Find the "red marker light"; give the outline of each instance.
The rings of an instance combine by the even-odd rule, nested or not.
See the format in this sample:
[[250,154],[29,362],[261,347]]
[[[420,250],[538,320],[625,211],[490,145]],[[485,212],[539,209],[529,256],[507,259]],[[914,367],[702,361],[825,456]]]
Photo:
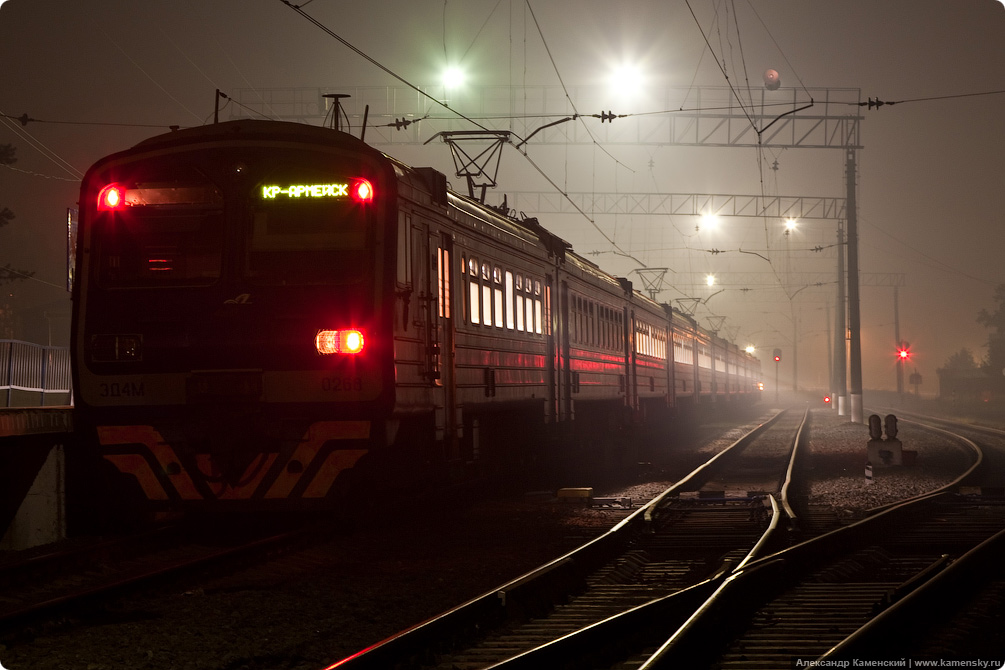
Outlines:
[[371,183],[365,179],[358,179],[353,185],[351,193],[353,199],[358,202],[363,203],[369,203],[373,201],[374,197],[374,189]]
[[829,404],[831,402],[831,398],[829,396],[825,396],[823,399],[823,400],[825,404]]
[[123,188],[116,184],[111,184],[106,186],[99,192],[97,205],[99,210],[112,210],[119,209],[124,206],[125,200],[125,192]]
[[317,333],[315,340],[315,347],[319,354],[357,354],[361,352],[365,344],[363,332],[353,329],[345,329],[343,330],[322,330]]

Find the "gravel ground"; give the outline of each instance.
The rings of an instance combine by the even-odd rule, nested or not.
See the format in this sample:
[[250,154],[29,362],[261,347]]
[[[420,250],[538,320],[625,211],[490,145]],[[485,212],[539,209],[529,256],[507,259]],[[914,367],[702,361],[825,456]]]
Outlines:
[[[316,670],[407,627],[487,591],[563,553],[610,526],[614,517],[610,511],[557,502],[552,495],[528,495],[522,499],[412,507],[379,529],[360,531],[268,566],[253,568],[197,586],[185,585],[149,596],[134,596],[73,622],[72,626],[39,631],[34,638],[0,645],[0,665],[8,670],[133,670],[204,669],[225,670],[279,669]],[[857,515],[869,508],[944,485],[966,467],[968,457],[961,449],[902,426],[900,437],[906,449],[918,450],[917,463],[911,467],[876,469],[872,485],[865,483],[864,466],[868,427],[847,422],[832,411],[815,411],[811,442],[812,502],[830,505],[842,514]],[[661,473],[652,472],[645,482],[598,492],[594,495],[649,500],[702,460],[735,441],[745,430],[718,430],[710,425],[703,442]],[[570,487],[590,484],[570,481]]]
[[903,422],[899,426],[898,437],[904,450],[918,452],[914,465],[894,467],[873,467],[871,484],[866,477],[866,446],[869,440],[868,425],[850,423],[832,411],[814,411],[810,437],[811,457],[807,463],[810,480],[809,496],[811,504],[831,506],[840,516],[860,516],[869,509],[928,492],[949,484],[972,464],[971,452],[963,447]]

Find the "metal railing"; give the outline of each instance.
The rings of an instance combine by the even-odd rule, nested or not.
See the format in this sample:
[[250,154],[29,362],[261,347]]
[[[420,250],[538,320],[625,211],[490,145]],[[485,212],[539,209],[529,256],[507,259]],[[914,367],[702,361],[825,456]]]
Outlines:
[[20,407],[63,406],[72,404],[70,352],[67,347],[44,346],[17,340],[0,340],[0,407]]

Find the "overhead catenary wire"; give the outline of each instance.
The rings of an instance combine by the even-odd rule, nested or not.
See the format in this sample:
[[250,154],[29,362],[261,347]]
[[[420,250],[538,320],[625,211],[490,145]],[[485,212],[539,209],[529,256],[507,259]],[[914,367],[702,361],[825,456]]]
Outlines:
[[0,279],[4,279],[3,274],[15,275],[21,280],[25,280],[35,282],[47,286],[59,289],[63,291],[67,290],[66,285],[62,285],[47,281],[34,276],[34,272],[24,272],[15,270],[9,266],[0,267]]
[[[569,93],[561,74],[545,38],[539,22],[529,0],[525,0],[526,6],[537,31],[567,100],[575,114],[567,120],[582,119],[574,102]],[[624,252],[612,237],[602,230],[594,219],[573,203],[573,205],[612,246],[624,255],[629,257],[645,268],[644,263]],[[516,147],[537,170],[571,202],[564,189],[560,189],[551,179],[544,174],[540,167],[530,159],[525,150],[520,150],[525,141]],[[618,165],[624,165],[616,159],[605,149],[599,143],[584,123],[584,128],[589,136],[593,145],[599,148]]]
[[279,0],[284,4],[294,10],[301,16],[368,62],[435,104],[440,106],[484,131],[491,132],[491,130],[473,119],[454,109],[447,103],[436,98],[401,76],[343,38],[318,20],[302,10],[303,5],[294,5],[288,0]]
[[809,96],[809,91],[796,70],[783,51],[769,29],[767,25],[757,12],[752,2],[747,0],[747,4],[757,19],[761,24],[770,38],[789,69],[793,74],[805,93]]
[[81,181],[77,178],[62,177],[54,175],[50,175],[14,167],[15,166],[4,164],[0,164],[0,167],[31,176],[40,177],[48,179],[52,179],[60,181],[78,182]]
[[[729,76],[723,65],[719,62],[718,58],[715,58],[717,65],[726,81],[729,88],[751,126],[757,132],[757,128],[751,115],[747,110],[744,104],[729,78]],[[684,0],[694,20],[696,25],[706,44],[709,50],[714,57],[715,53],[708,38],[690,4],[690,0]]]
[[[473,119],[452,108],[445,102],[438,100],[347,41],[322,23],[302,10],[300,6],[292,4],[289,0],[279,0],[284,4],[288,6],[317,27],[367,61],[434,103],[444,108],[486,132],[493,132]],[[599,226],[593,218],[571,201],[566,192],[533,161],[525,151],[519,151],[524,157],[546,181],[568,200],[577,211],[610,243],[617,248],[616,243]],[[523,140],[520,136],[513,133],[517,138]]]
[[1005,90],[995,90],[991,91],[966,93],[924,97],[892,101],[885,101],[878,98],[874,99],[871,96],[866,102],[848,103],[843,103],[852,106],[868,106],[869,109],[908,103],[936,101],[1005,94]]
[[10,116],[0,111],[0,124],[4,125],[16,135],[20,136],[25,141],[33,148],[64,171],[79,180],[83,177],[83,173],[68,162],[22,127],[11,122]]
[[137,69],[145,76],[170,99],[193,116],[198,119],[200,118],[198,114],[189,108],[180,100],[172,94],[156,79],[152,76],[127,52],[110,36],[101,24],[92,21],[92,23],[108,42],[112,45]]
[[[525,0],[529,13],[541,39],[542,43],[565,95],[566,99],[572,108],[574,113],[570,118],[573,120],[582,118],[567,88],[563,79],[535,14],[529,0]],[[590,137],[592,143],[599,148],[607,155],[619,165],[624,165],[607,151],[596,139],[584,123],[584,128]],[[603,121],[605,117],[602,112],[600,117]]]

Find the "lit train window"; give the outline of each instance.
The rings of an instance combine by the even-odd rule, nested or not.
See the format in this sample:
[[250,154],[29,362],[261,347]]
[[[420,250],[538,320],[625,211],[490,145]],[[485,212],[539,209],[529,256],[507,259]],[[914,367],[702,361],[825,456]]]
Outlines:
[[476,324],[480,324],[480,311],[479,304],[480,286],[474,282],[470,282],[469,287],[470,310],[471,316],[471,323]]
[[495,327],[502,328],[504,324],[503,311],[503,291],[499,288],[494,288],[495,308]]
[[478,273],[478,260],[475,258],[470,258],[468,262],[469,264],[468,266],[470,275],[477,277]]
[[438,316],[446,318],[450,318],[450,304],[451,300],[450,289],[450,280],[448,270],[450,266],[449,253],[448,249],[437,248],[438,307]]
[[482,323],[487,326],[492,325],[492,290],[490,286],[482,286],[482,306],[483,310],[482,315]]
[[[527,329],[529,333],[534,322],[534,301],[529,296],[525,303],[527,306]],[[541,300],[538,300],[538,321],[537,325],[534,329],[534,331],[540,333],[541,331]]]
[[515,328],[514,305],[514,277],[511,271],[505,271],[505,300],[506,322],[506,327],[511,330]]
[[487,281],[490,279],[490,265],[483,262],[481,266],[481,276],[482,280]]

